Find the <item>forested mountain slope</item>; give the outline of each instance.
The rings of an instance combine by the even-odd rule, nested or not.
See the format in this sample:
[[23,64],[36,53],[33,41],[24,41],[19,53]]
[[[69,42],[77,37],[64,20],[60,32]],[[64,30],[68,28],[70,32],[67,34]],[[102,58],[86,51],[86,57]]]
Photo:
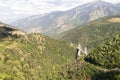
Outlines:
[[57,35],[55,35],[55,37],[56,39],[65,41],[71,43],[71,42],[75,44],[78,44],[79,43],[84,46],[88,46],[89,48],[94,47],[99,44],[103,41],[111,37],[111,36],[116,34],[120,32],[120,17],[119,15],[115,15],[117,16],[106,17],[90,22],[89,23],[78,27],[62,33]]
[[74,59],[74,55],[75,51],[74,48],[73,48],[65,43],[65,42],[58,41],[50,38],[43,35],[37,34],[33,33],[35,34],[17,35],[11,35],[4,37],[1,38],[0,43],[0,79],[7,80],[32,80],[30,79],[39,80],[55,80],[62,79],[60,71],[61,71],[63,66],[64,66],[70,62]]
[[7,80],[119,80],[120,78],[120,64],[119,60],[120,50],[120,16],[118,15],[119,16],[106,17],[89,23],[80,28],[80,27],[73,29],[69,32],[65,32],[65,36],[61,35],[59,37],[61,40],[61,36],[63,36],[62,39],[68,40],[70,42],[76,43],[76,44],[80,42],[83,46],[87,45],[88,47],[92,47],[92,49],[89,48],[89,52],[88,56],[82,55],[79,60],[76,61],[75,58],[76,53],[75,46],[69,44],[63,41],[59,41],[48,37],[37,33],[25,34],[13,34],[8,31],[13,31],[15,30],[20,31],[20,30],[12,28],[2,24],[0,28],[0,33],[1,31],[0,38],[0,79]]
[[107,68],[120,68],[120,33],[117,35],[112,39],[108,41],[106,41],[102,44],[98,46],[100,47],[94,48],[96,49],[91,50],[90,54],[86,57],[86,60],[90,62],[91,63],[101,66]]
[[120,34],[118,34],[112,37],[110,38],[112,39],[107,40],[97,47],[92,50],[91,49],[88,56],[81,56],[79,60],[76,62],[74,62],[68,65],[68,66],[64,72],[64,76],[66,80],[68,79],[69,80],[120,80]]

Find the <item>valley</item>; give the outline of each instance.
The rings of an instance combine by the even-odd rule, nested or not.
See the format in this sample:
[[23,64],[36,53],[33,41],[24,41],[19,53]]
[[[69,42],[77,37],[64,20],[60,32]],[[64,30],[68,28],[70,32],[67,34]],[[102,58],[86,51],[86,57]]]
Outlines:
[[[4,80],[28,80],[32,79],[39,80],[48,80],[52,79],[57,80],[68,80],[66,79],[75,80],[80,80],[78,79],[85,80],[99,80],[104,79],[115,80],[119,80],[120,68],[119,58],[120,54],[119,47],[120,49],[120,35],[119,30],[120,32],[119,22],[111,22],[107,21],[113,19],[114,17],[118,19],[119,18],[118,14],[117,16],[105,17],[91,22],[87,24],[82,27],[78,27],[70,30],[71,31],[64,32],[61,36],[61,33],[55,38],[60,40],[56,40],[44,35],[38,34],[40,33],[20,34],[16,33],[16,34],[9,33],[9,31],[15,30],[21,32],[23,32],[12,27],[8,26],[1,22],[1,26],[5,26],[0,28],[1,31],[0,38],[0,78]],[[76,52],[76,45],[80,42],[83,44],[87,43],[88,41],[92,42],[87,45],[89,52],[90,53],[86,56],[84,55],[80,56],[80,58],[77,63],[75,58]],[[85,42],[82,43],[81,37],[86,38]],[[92,39],[92,34],[96,34],[95,38]],[[75,37],[73,36],[77,36],[77,33],[80,37],[79,37]],[[101,77],[104,73],[105,75],[106,76],[102,77]],[[78,33],[80,32],[79,31],[83,34],[82,35]],[[84,34],[91,34],[86,36]],[[70,45],[71,41],[73,45]],[[89,32],[92,31],[91,33],[85,33]],[[81,47],[86,46],[85,44]],[[104,32],[100,33],[98,33],[102,31]],[[102,37],[99,39],[100,35]],[[90,26],[93,25],[95,26]],[[85,32],[86,29],[87,31]],[[78,40],[77,42],[75,41]],[[97,40],[97,45],[96,43]],[[112,77],[107,77],[110,76]]]
[[[9,25],[0,21],[0,80],[120,80],[120,7],[120,3],[112,3],[100,0],[95,0],[97,1],[90,2],[71,9],[64,11],[55,11],[48,13],[25,17],[14,22]],[[29,9],[31,8],[29,3],[29,7],[24,9]],[[29,2],[33,5],[36,3]],[[25,2],[23,0],[20,4]],[[61,5],[62,3],[56,4]],[[49,2],[52,4],[54,2]],[[37,6],[40,4],[38,2]],[[0,3],[1,6],[1,0]],[[10,10],[13,11],[15,10]]]

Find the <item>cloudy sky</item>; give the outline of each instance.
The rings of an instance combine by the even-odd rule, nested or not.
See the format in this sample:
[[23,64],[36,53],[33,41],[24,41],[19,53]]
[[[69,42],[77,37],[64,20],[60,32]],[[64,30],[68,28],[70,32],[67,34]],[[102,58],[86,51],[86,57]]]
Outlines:
[[[27,16],[46,13],[53,11],[64,11],[70,9],[79,5],[81,5],[89,2],[96,1],[94,0],[86,0],[88,1],[84,0],[0,0],[0,21],[4,22],[8,22],[8,23],[13,20]],[[109,2],[116,3],[120,2],[120,0],[103,0]]]

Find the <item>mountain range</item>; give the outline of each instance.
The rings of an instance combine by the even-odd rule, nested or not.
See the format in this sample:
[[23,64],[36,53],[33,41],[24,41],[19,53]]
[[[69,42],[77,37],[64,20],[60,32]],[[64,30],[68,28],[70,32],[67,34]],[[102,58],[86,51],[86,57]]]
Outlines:
[[78,26],[86,23],[91,21],[102,17],[107,16],[118,14],[120,14],[120,7],[119,9],[120,4],[114,4],[106,2],[100,0],[98,1],[92,2],[82,5],[81,5],[70,10],[64,11],[58,11],[45,14],[41,15],[38,15],[32,16],[18,20],[12,23],[11,24],[15,26],[17,26],[17,28],[21,29],[27,32],[37,32],[51,36],[52,36],[59,33],[63,32]]

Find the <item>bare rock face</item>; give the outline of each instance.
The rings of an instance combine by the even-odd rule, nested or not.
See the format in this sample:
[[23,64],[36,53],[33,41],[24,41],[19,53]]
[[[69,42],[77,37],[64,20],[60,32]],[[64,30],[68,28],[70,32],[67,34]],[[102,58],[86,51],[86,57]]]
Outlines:
[[116,18],[118,17],[114,18],[108,19],[108,22],[119,23],[120,22],[120,18]]
[[25,35],[25,33],[19,30],[12,30],[14,31],[10,31],[7,33],[14,35]]
[[4,27],[4,25],[2,24],[0,24],[0,27]]
[[1,36],[10,35],[25,35],[25,33],[23,31],[16,29],[11,26],[0,22],[0,36],[3,35]]

